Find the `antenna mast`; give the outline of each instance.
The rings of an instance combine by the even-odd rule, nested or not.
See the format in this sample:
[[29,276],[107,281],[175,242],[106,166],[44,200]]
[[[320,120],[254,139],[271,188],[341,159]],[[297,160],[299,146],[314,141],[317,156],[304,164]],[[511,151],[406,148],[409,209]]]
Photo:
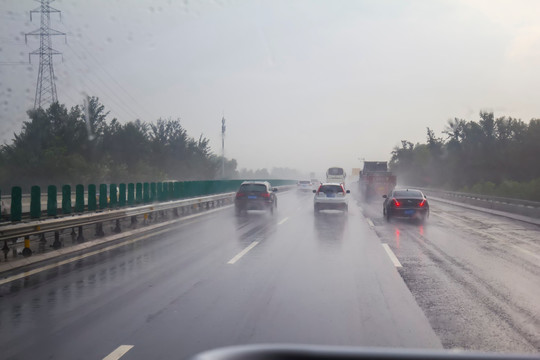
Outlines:
[[225,130],[226,132],[225,119],[223,115],[222,120],[222,177],[224,180],[225,176],[225,163],[224,165],[225,159],[224,146]]
[[51,36],[62,35],[66,34],[50,28],[50,13],[57,13],[61,16],[60,11],[49,5],[55,0],[35,0],[41,4],[40,7],[30,11],[30,19],[32,22],[32,13],[40,13],[41,22],[40,23],[40,28],[32,32],[25,34],[25,43],[28,36],[40,36],[40,48],[29,53],[29,63],[32,55],[39,55],[39,69],[36,87],[36,92],[35,96],[34,109],[42,108],[43,105],[53,103],[58,101],[55,83],[53,64],[52,60],[54,55],[62,54],[52,48],[52,43]]

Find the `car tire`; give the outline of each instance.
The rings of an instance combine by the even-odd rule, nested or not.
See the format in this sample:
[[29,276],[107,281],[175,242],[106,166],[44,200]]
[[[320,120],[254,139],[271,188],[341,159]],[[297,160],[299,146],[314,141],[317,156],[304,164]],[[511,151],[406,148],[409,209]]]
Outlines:
[[241,207],[240,209],[237,205],[235,208],[235,215],[239,216],[241,213]]
[[386,211],[385,218],[387,222],[390,222],[391,221],[391,217],[389,213],[387,212]]

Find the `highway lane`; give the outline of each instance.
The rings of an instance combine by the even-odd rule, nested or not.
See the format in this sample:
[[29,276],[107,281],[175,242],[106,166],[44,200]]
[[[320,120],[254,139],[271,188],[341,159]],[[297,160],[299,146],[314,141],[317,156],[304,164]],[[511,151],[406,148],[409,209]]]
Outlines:
[[371,222],[381,241],[388,243],[402,265],[399,271],[446,348],[456,347],[475,350],[540,353],[540,268],[540,230],[538,226],[483,212],[467,209],[431,199],[431,217],[424,225],[404,221],[393,221],[389,224],[382,218],[382,199],[368,204],[360,203],[363,213]]
[[154,359],[185,358],[197,352],[219,346],[239,344],[285,342],[340,345],[441,348],[441,343],[382,246],[381,242],[358,208],[352,203],[348,214],[330,211],[314,216],[311,194],[282,193],[279,197],[279,207],[276,216],[253,211],[245,216],[236,217],[230,208],[180,224],[169,232],[148,236],[120,247],[0,286],[0,346],[3,358],[12,359],[42,358],[53,359],[101,359],[116,350],[123,354],[122,359]]

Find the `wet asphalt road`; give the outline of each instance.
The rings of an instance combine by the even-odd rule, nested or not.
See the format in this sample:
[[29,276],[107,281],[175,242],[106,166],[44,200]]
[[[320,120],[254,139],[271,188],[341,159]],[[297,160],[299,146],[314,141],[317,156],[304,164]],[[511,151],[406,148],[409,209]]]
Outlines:
[[[477,350],[540,352],[540,298],[539,237],[538,227],[432,201],[432,217],[423,225],[400,222],[385,223],[380,212],[380,204],[364,204],[351,201],[349,214],[329,211],[314,217],[311,194],[281,193],[277,215],[254,212],[236,218],[231,208],[184,222],[167,232],[144,236],[121,247],[0,286],[0,345],[3,359],[101,359],[122,345],[133,345],[121,359],[182,359],[200,351],[226,345],[281,342],[294,343],[423,348],[458,347]],[[382,243],[387,243],[404,267],[396,269]]]
[[430,199],[431,209],[430,219],[424,224],[395,220],[388,224],[382,216],[382,207],[381,203],[360,204],[363,213],[372,223],[382,242],[387,242],[403,266],[399,271],[410,290],[429,319],[432,326],[440,338],[445,348],[461,348],[471,350],[526,353],[540,353],[540,227],[511,219],[469,209]]

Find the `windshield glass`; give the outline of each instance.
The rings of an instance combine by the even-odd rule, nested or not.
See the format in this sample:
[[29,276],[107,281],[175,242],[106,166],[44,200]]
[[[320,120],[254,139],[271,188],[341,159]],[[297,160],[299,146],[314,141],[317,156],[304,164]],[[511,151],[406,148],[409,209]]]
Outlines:
[[540,354],[540,0],[0,0],[0,343],[1,359],[184,359],[218,347],[252,344],[310,344],[389,350],[405,356],[412,350]]

